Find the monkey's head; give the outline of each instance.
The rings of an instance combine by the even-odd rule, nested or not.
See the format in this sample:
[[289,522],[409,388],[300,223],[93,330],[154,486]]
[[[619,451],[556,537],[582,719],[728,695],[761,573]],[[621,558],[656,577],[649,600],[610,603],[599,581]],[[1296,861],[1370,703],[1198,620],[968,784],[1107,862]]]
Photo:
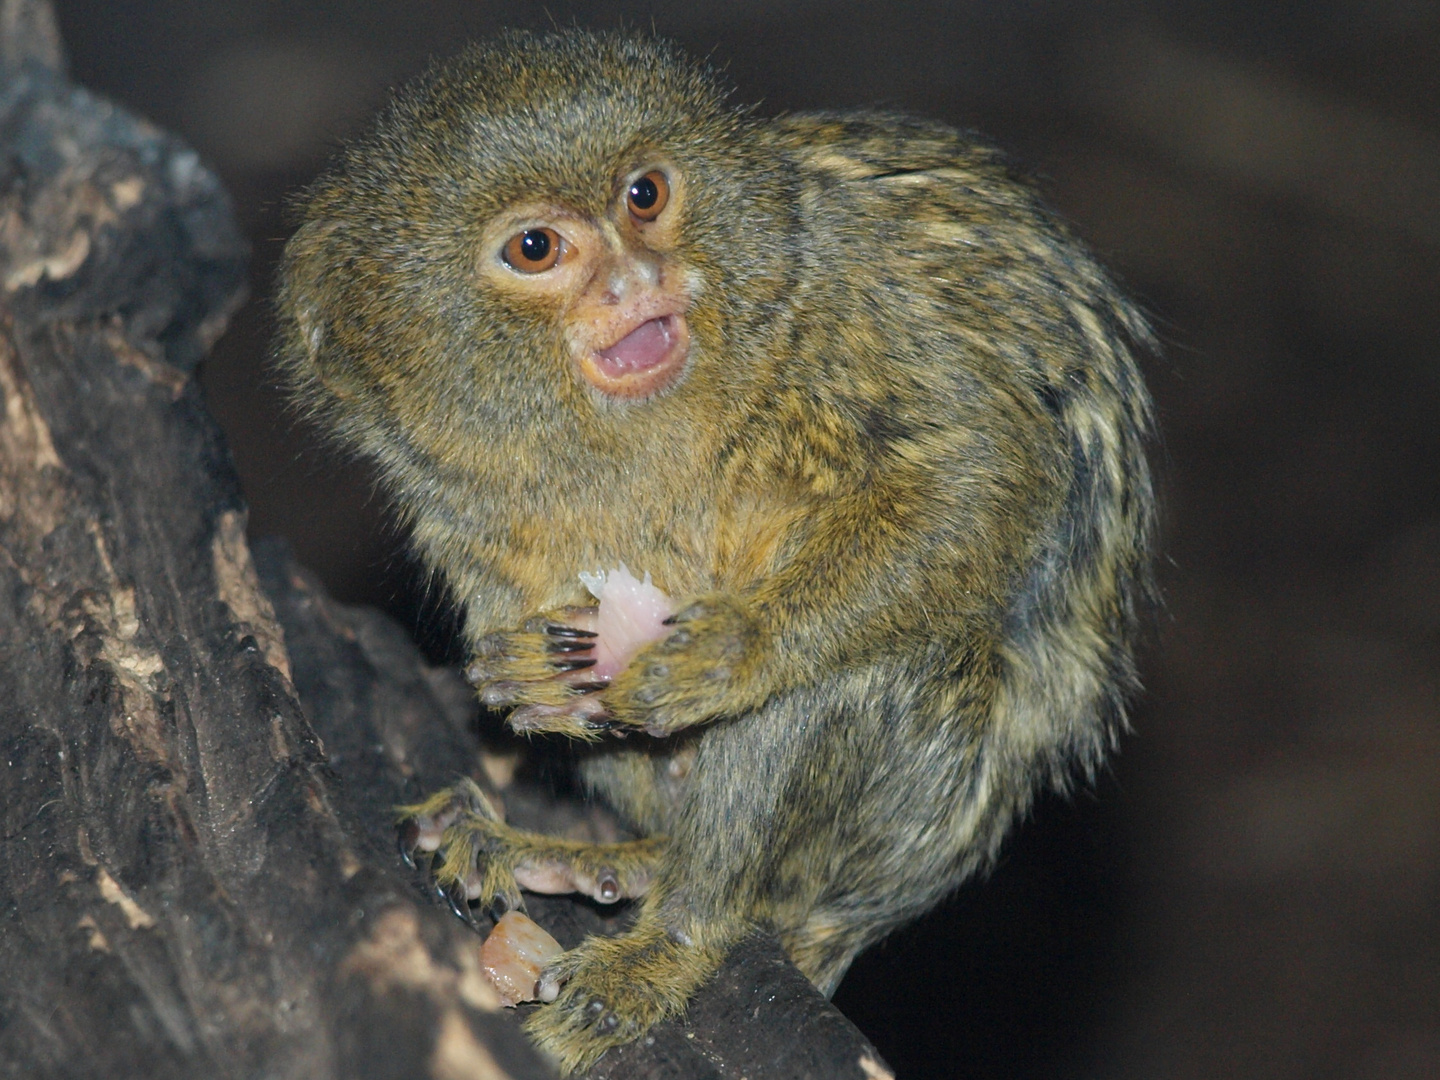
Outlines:
[[773,331],[770,310],[786,276],[785,178],[761,150],[747,114],[729,105],[713,74],[663,43],[635,37],[568,32],[542,36],[513,32],[440,64],[400,93],[375,123],[297,203],[303,224],[287,248],[279,285],[280,363],[305,403],[324,414],[357,447],[379,458],[393,476],[424,459],[427,471],[492,467],[505,448],[568,440],[620,460],[619,445],[642,431],[714,422],[716,410],[764,380],[742,358],[765,353],[746,340]]

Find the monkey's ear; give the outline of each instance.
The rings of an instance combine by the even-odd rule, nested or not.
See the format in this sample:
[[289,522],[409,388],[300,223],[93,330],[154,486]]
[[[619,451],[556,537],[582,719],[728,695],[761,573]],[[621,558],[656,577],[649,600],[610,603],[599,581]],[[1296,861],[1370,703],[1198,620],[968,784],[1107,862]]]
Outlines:
[[336,340],[330,316],[343,285],[335,280],[334,268],[341,263],[336,241],[339,223],[319,219],[306,222],[287,243],[281,268],[278,293],[281,337],[278,359],[299,395],[319,406],[317,398],[330,397],[349,401],[359,393],[355,370]]

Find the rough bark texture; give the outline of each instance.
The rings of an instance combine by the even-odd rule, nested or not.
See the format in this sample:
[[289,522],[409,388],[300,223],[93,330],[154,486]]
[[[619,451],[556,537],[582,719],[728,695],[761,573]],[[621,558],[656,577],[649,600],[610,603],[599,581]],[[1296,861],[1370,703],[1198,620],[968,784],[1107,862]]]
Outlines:
[[[428,668],[400,629],[377,613],[334,605],[277,543],[249,554],[244,508],[224,444],[189,375],[242,297],[245,254],[224,194],[189,149],[66,81],[49,7],[33,0],[2,0],[0,16],[0,686],[0,1074],[30,1077],[544,1077],[552,1075],[479,973],[476,935],[430,898],[393,850],[390,807],[465,772],[485,773],[469,697],[454,672]],[[757,935],[696,1000],[687,1018],[601,1060],[595,1077],[874,1077],[888,1075],[870,1045],[786,962],[773,939]],[[564,899],[538,899],[531,912],[566,945],[625,920]],[[517,782],[502,792],[516,821],[552,828],[590,828],[590,812],[549,802]]]

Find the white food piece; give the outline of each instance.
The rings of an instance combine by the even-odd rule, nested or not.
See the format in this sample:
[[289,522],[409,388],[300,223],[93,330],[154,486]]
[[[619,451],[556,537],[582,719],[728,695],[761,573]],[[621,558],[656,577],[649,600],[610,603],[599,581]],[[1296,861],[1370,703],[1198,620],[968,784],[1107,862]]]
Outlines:
[[521,1002],[537,1000],[540,975],[546,965],[563,951],[557,941],[531,919],[517,911],[509,911],[501,918],[481,946],[480,957],[482,970],[498,993],[502,1006],[511,1007]]
[[642,647],[664,636],[668,629],[662,623],[674,613],[674,604],[669,596],[653,584],[648,570],[642,580],[636,578],[622,562],[616,570],[580,574],[580,579],[599,603],[596,630],[598,635],[595,648],[596,664],[589,671],[594,677],[609,680],[622,670]]

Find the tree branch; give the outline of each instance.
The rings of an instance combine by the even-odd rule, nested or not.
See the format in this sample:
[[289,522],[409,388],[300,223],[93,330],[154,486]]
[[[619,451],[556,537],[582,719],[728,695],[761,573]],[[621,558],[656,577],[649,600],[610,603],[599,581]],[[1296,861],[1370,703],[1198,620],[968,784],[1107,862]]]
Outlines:
[[[241,301],[247,252],[220,186],[183,144],[65,81],[53,18],[44,2],[4,0],[0,8],[0,638],[0,998],[0,1072],[31,1077],[202,1076],[537,1078],[553,1075],[479,973],[476,936],[429,897],[393,851],[390,807],[465,772],[484,774],[469,696],[455,673],[427,668],[404,634],[378,613],[335,606],[278,544],[251,556],[236,475],[190,373]],[[680,1022],[602,1060],[596,1077],[864,1077],[874,1049],[786,962],[773,938],[749,941]],[[623,923],[568,899],[542,899],[531,909],[565,944]],[[514,785],[502,795],[539,825],[577,814]]]

